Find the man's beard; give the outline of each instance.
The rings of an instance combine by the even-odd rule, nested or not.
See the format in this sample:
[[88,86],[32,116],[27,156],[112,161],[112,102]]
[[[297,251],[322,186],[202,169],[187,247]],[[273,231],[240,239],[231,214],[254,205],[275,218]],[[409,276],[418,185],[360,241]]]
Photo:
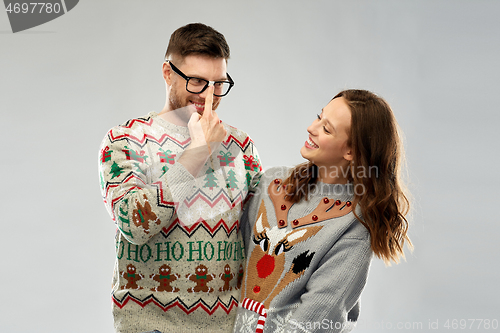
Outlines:
[[[188,96],[184,101],[176,92],[176,88],[172,87],[169,94],[169,102],[170,110],[172,111],[182,109],[186,110],[186,107],[190,107],[188,108],[191,109],[195,110],[194,106],[189,102],[190,100]],[[220,103],[220,99],[218,99],[212,103],[212,110],[215,111]],[[196,98],[191,98],[191,99],[196,101]]]
[[172,89],[170,90],[169,97],[170,110],[172,111],[183,108],[189,104],[187,100],[182,103],[180,98],[176,93],[176,92],[172,86]]

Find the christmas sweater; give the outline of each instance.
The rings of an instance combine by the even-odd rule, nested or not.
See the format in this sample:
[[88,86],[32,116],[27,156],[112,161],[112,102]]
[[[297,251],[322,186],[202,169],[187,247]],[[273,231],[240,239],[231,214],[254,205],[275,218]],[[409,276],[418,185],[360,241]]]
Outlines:
[[288,177],[289,168],[271,168],[263,174],[256,192],[242,218],[242,227],[247,259],[243,282],[241,299],[234,331],[243,333],[258,332],[349,332],[354,326],[359,316],[359,300],[366,281],[372,256],[369,232],[355,217],[352,210],[353,185],[319,183],[311,185],[308,199],[292,204],[284,198],[282,180]]
[[107,209],[117,227],[115,239],[116,259],[112,284],[112,308],[116,332],[133,333],[156,330],[163,332],[227,332],[232,330],[239,298],[245,256],[239,221],[243,205],[252,194],[261,166],[253,142],[246,133],[225,124],[228,135],[209,158],[198,177],[194,177],[177,161],[190,142],[189,128],[171,124],[152,112],[146,116],[130,120],[110,130],[102,141],[99,157],[99,171],[103,198]]

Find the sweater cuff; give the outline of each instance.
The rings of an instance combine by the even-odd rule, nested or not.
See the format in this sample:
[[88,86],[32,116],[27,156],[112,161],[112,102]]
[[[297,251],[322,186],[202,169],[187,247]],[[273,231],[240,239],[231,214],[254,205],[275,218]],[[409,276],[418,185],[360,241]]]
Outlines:
[[183,206],[184,201],[191,195],[195,184],[195,179],[184,166],[180,163],[175,163],[168,171],[163,177],[163,182],[165,182],[171,194],[173,202]]

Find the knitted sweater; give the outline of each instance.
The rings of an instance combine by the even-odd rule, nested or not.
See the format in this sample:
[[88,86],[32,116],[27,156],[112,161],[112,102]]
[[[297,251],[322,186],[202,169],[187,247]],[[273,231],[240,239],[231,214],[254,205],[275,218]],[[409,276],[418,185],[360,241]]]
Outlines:
[[171,124],[152,112],[146,116],[130,120],[110,130],[102,142],[99,158],[99,167],[102,193],[106,208],[117,226],[116,241],[116,259],[112,284],[112,305],[116,332],[133,333],[156,330],[163,332],[226,332],[232,330],[239,298],[245,254],[239,224],[243,204],[254,190],[252,182],[261,169],[256,149],[247,134],[225,124],[228,135],[206,162],[198,178],[192,177],[182,164],[176,162],[190,142],[189,128]]
[[369,232],[354,216],[351,203],[353,192],[352,184],[343,185],[318,183],[310,192],[309,198],[293,205],[284,199],[284,191],[279,180],[288,177],[289,168],[271,168],[263,174],[257,190],[242,218],[243,229],[247,258],[240,305],[234,332],[349,332],[358,319],[360,295],[365,285],[372,256]]

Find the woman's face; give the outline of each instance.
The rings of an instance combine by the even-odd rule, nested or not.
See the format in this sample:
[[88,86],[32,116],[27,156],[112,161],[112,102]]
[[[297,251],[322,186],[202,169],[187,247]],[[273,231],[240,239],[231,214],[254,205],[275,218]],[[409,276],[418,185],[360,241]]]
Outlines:
[[[347,144],[351,123],[351,112],[343,97],[333,99],[327,106],[322,109],[322,113],[318,117],[307,129],[309,137],[301,149],[301,155],[308,160],[320,167],[320,174],[334,176],[336,174],[342,177],[342,172],[347,175],[347,168],[352,158],[351,151]],[[326,170],[321,171],[322,168]]]

